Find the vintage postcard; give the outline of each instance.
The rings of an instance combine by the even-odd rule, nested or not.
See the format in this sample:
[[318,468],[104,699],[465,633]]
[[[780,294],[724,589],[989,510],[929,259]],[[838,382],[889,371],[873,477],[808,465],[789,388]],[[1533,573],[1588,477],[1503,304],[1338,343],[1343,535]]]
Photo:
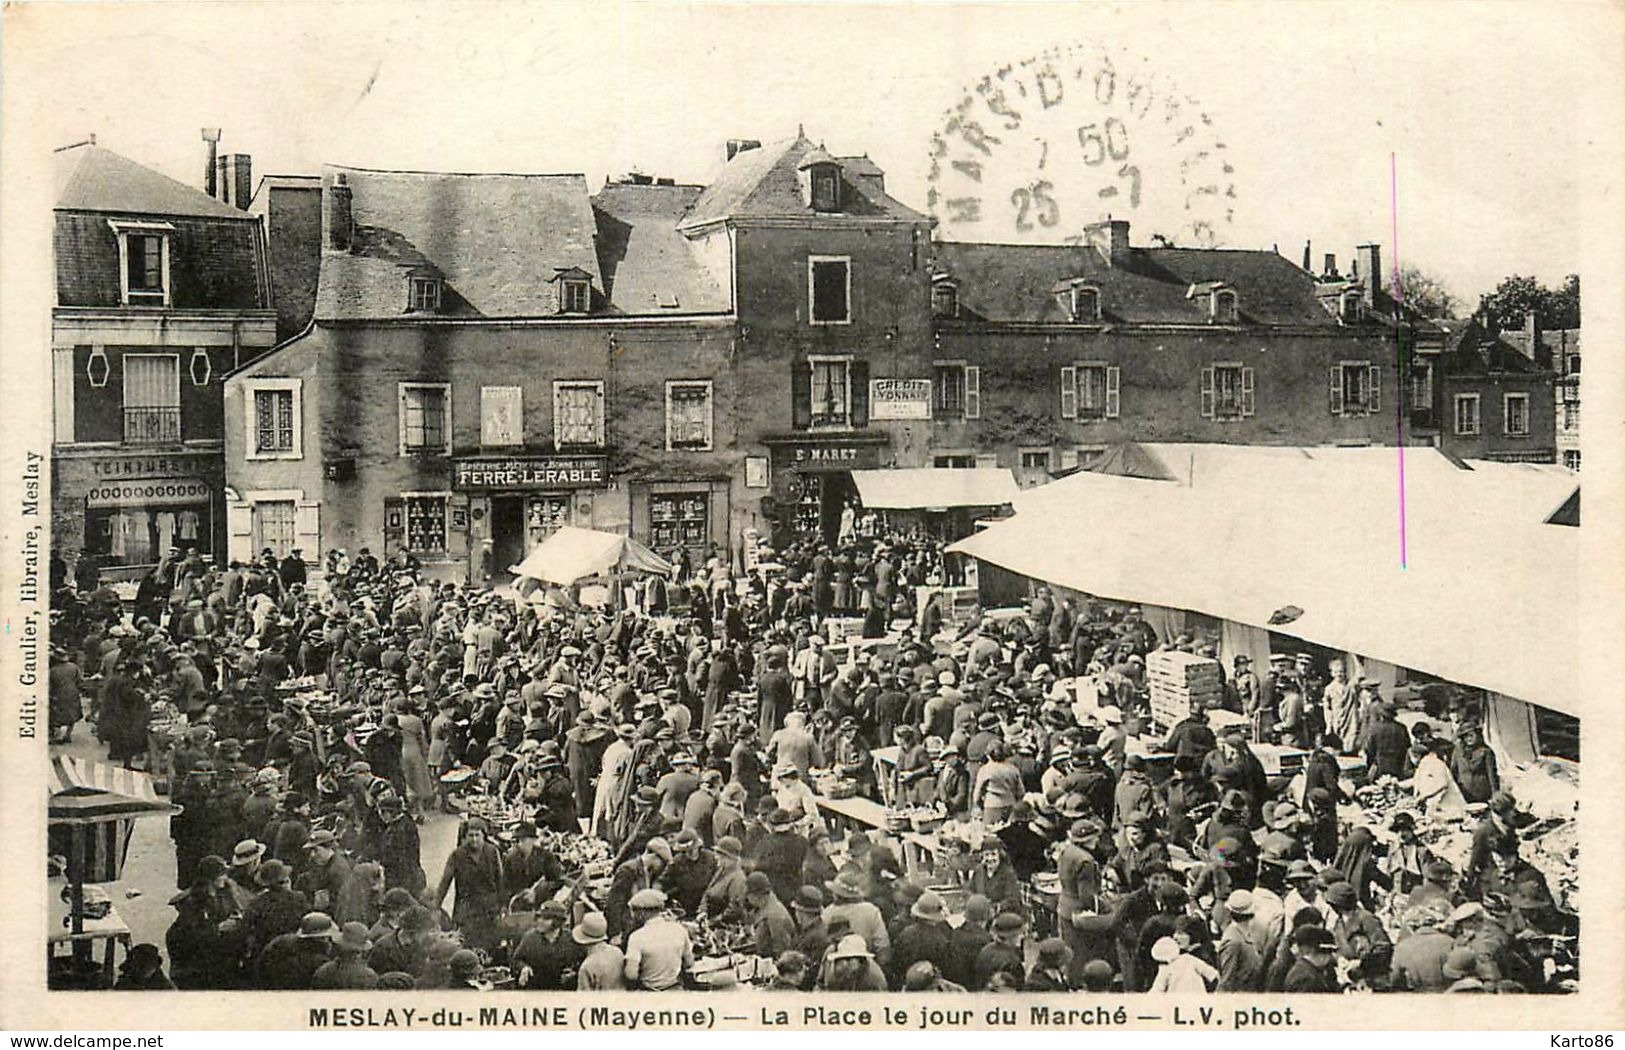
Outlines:
[[1625,9],[1614,3],[744,4],[610,3],[37,3],[4,8],[3,199],[4,843],[0,1024],[10,1029],[915,1030],[1541,1029],[1570,1048],[1623,1023],[1618,862],[1621,400]]

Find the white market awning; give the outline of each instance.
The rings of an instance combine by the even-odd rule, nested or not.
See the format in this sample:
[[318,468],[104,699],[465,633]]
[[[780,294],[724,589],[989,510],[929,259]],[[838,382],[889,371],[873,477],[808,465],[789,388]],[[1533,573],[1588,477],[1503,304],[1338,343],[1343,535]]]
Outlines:
[[851,474],[864,508],[892,510],[943,509],[953,507],[995,507],[1012,503],[1019,490],[1010,471],[1002,468],[898,468],[871,470],[853,470]]
[[559,585],[564,585],[613,572],[638,571],[669,574],[672,568],[670,563],[639,542],[627,536],[567,526],[560,528],[529,554],[522,563],[509,569],[517,576]]

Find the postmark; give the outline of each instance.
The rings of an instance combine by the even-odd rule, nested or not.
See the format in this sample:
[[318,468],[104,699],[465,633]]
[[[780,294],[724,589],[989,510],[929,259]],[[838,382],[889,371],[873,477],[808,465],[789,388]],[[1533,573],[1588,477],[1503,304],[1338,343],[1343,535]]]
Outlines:
[[1146,57],[1099,45],[1077,44],[1049,49],[1029,59],[1000,67],[966,86],[931,136],[927,204],[943,240],[1065,244],[1082,242],[1084,225],[1110,217],[1131,220],[1154,242],[1209,248],[1226,243],[1238,200],[1236,170],[1212,112]]

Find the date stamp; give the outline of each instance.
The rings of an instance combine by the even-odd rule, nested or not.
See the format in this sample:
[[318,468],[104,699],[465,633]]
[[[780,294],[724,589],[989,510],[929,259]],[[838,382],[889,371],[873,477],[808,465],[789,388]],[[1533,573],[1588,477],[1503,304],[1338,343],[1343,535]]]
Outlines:
[[1151,68],[1149,59],[1095,45],[1079,44],[1049,49],[1029,59],[1002,67],[964,88],[931,137],[927,203],[943,239],[1066,244],[1082,243],[1084,225],[1110,217],[1135,221],[1154,242],[1209,248],[1225,243],[1237,201],[1235,170],[1211,113],[1169,77]]

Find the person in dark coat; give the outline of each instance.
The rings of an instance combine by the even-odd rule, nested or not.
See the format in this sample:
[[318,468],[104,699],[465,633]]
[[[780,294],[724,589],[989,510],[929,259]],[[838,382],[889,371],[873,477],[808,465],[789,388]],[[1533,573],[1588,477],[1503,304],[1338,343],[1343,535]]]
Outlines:
[[1372,721],[1360,742],[1360,748],[1366,759],[1368,778],[1373,781],[1384,775],[1402,779],[1407,775],[1407,761],[1412,739],[1406,729],[1395,720],[1393,704],[1383,701],[1374,705]]
[[253,958],[278,936],[296,931],[303,916],[311,910],[306,896],[291,887],[292,872],[289,866],[273,858],[263,862],[255,873],[255,880],[261,892],[245,906],[243,917],[247,954]]
[[302,549],[293,547],[278,565],[278,574],[285,588],[290,588],[295,584],[304,585],[307,581],[307,569],[302,557]]
[[532,891],[532,899],[536,901],[546,900],[564,884],[564,871],[558,859],[550,849],[540,846],[537,827],[534,823],[524,822],[515,829],[515,844],[503,855],[503,892],[509,899],[523,892]]
[[947,911],[941,896],[929,890],[920,895],[910,908],[911,921],[892,940],[888,966],[889,976],[894,986],[901,986],[904,976],[913,965],[923,961],[930,962],[942,974],[956,973],[960,968],[953,930],[947,923]]
[[176,990],[176,986],[164,972],[162,957],[156,945],[148,943],[134,944],[129,950],[113,989],[119,991]]
[[783,808],[777,808],[766,817],[766,833],[751,847],[745,867],[747,871],[759,871],[765,873],[772,882],[775,894],[783,902],[793,902],[801,884],[801,877],[808,847],[807,840],[796,832],[797,815]]
[[426,874],[422,866],[419,828],[405,813],[405,803],[398,794],[386,794],[379,800],[378,815],[381,825],[376,834],[373,856],[383,867],[386,888],[402,887],[415,896],[421,894],[426,885]]
[[793,682],[787,670],[785,657],[778,651],[770,655],[765,669],[757,677],[756,682],[758,694],[759,720],[759,732],[762,739],[767,739],[783,725],[784,718],[793,706]]
[[538,764],[538,769],[541,779],[541,822],[554,831],[577,834],[581,831],[577,814],[575,789],[561,759],[554,755],[543,755]]
[[241,905],[228,877],[228,865],[221,857],[210,855],[199,860],[190,888],[169,901],[178,914],[166,933],[166,946],[171,963],[171,975],[177,987],[184,989],[223,989],[235,986],[244,943]]
[[1340,989],[1335,972],[1336,939],[1330,931],[1322,927],[1310,925],[1298,928],[1292,935],[1292,951],[1297,959],[1287,972],[1284,989],[1287,993],[1338,993]]
[[495,921],[508,900],[503,893],[502,859],[497,847],[488,839],[489,827],[483,819],[472,818],[464,825],[462,841],[447,858],[439,883],[427,903],[440,908],[454,884],[456,895],[452,915],[454,923],[463,932],[467,945],[488,950],[494,946],[496,939]]
[[332,947],[338,928],[331,917],[321,912],[311,912],[303,917],[297,930],[274,938],[260,953],[256,965],[258,976],[256,987],[269,990],[307,990],[311,988],[315,973],[332,958]]

